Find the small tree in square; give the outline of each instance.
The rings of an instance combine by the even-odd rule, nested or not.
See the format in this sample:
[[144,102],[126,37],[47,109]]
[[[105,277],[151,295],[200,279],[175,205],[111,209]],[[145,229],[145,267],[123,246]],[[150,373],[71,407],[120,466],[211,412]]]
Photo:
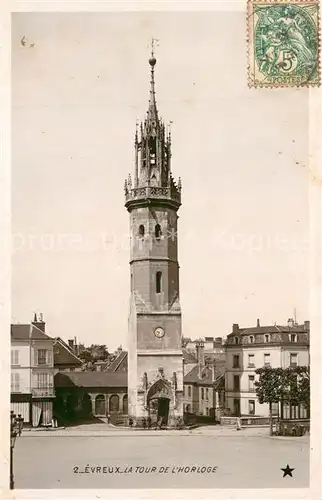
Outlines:
[[269,403],[270,434],[273,434],[272,403],[286,402],[290,405],[302,405],[308,410],[310,406],[310,371],[308,366],[297,367],[279,368],[266,367],[257,369],[255,373],[259,375],[259,380],[255,382],[256,392],[257,397],[260,404]]
[[280,368],[263,367],[256,370],[255,373],[259,375],[259,379],[255,383],[256,393],[258,400],[260,404],[268,403],[269,408],[270,435],[274,434],[273,433],[272,404],[275,403],[279,403],[284,397],[287,383],[284,369]]

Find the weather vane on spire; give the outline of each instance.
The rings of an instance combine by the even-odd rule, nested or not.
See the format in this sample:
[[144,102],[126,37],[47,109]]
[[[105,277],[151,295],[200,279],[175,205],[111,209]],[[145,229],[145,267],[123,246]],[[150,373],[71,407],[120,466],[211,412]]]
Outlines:
[[159,39],[153,38],[152,36],[151,41],[151,55],[152,59],[154,57],[154,53],[155,47],[159,45]]

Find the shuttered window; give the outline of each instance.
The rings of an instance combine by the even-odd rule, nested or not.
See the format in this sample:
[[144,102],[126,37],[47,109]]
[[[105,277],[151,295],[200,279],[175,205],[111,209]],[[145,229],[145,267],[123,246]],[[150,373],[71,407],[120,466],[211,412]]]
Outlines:
[[11,351],[11,365],[18,365],[19,363],[19,350],[13,349]]
[[20,390],[20,377],[19,373],[13,372],[11,374],[11,392],[19,392]]

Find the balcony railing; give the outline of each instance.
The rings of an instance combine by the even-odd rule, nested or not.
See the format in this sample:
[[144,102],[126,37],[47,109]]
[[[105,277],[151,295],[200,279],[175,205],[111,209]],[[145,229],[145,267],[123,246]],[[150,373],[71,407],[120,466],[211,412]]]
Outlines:
[[53,397],[55,396],[55,392],[54,387],[45,387],[43,388],[32,388],[32,397]]
[[171,199],[181,203],[181,195],[180,190],[172,187],[161,187],[148,186],[144,187],[140,187],[132,189],[127,189],[125,194],[126,202],[137,199],[148,198]]

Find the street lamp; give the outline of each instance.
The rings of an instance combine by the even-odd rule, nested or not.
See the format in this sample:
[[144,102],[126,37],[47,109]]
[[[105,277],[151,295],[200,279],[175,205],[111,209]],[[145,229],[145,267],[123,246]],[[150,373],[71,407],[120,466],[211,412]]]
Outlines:
[[11,410],[10,415],[10,489],[14,489],[14,485],[13,464],[13,451],[15,444],[17,436],[21,436],[23,425],[23,420],[24,420],[21,414],[15,415],[14,411]]

